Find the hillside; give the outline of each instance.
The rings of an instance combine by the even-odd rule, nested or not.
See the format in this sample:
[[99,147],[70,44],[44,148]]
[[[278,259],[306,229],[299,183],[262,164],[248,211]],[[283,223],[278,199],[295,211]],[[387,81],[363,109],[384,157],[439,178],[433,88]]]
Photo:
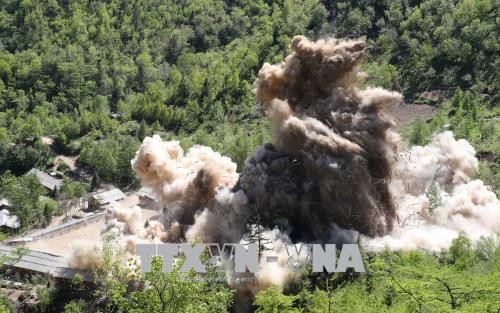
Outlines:
[[[313,41],[323,38],[366,38],[365,56],[361,68],[369,75],[362,86],[377,86],[400,92],[403,97],[402,105],[392,108],[397,130],[402,136],[404,149],[433,142],[433,134],[451,130],[456,139],[466,139],[474,148],[479,164],[470,179],[479,179],[498,196],[500,191],[500,136],[499,81],[500,55],[498,2],[490,0],[435,1],[431,0],[352,0],[348,1],[316,0],[262,0],[110,1],[6,0],[0,2],[0,200],[8,200],[10,214],[19,216],[20,228],[1,230],[1,239],[46,227],[66,214],[69,207],[90,193],[116,186],[125,191],[135,192],[141,185],[141,178],[130,164],[145,137],[159,134],[163,140],[178,140],[184,150],[196,144],[207,146],[234,160],[238,173],[244,173],[245,163],[259,145],[274,141],[265,110],[266,104],[255,95],[255,82],[264,63],[280,64],[290,52],[290,44],[295,35],[302,35]],[[258,293],[250,307],[256,312],[320,312],[327,311],[400,312],[498,312],[499,277],[498,239],[484,239],[476,242],[461,234],[448,249],[438,253],[386,251],[377,255],[364,255],[368,270],[365,274],[306,274],[283,289],[269,288]],[[185,311],[238,311],[233,290],[221,281],[197,283],[189,280],[192,275],[151,273],[146,279],[160,286],[173,285],[167,300],[150,289],[129,291],[122,286],[133,283],[110,256],[100,270],[115,271],[116,279],[104,279],[92,287],[76,282],[66,290],[52,286],[36,295],[38,300],[17,310],[25,312],[140,312],[149,303],[152,312],[162,312],[161,306],[178,291]],[[25,175],[33,168],[52,174],[59,187],[47,191],[33,175]],[[252,221],[270,228],[279,216],[258,214],[252,215]],[[440,190],[428,188],[424,193],[430,198]],[[431,206],[439,207],[441,200],[434,197]],[[89,289],[96,293],[95,297],[85,295]],[[4,298],[5,310],[12,304]],[[285,212],[284,206],[269,202]]]

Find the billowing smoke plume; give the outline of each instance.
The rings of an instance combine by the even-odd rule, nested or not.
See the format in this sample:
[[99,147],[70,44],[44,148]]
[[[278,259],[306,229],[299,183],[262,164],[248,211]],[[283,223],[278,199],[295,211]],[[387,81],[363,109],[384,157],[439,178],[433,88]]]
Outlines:
[[358,68],[364,54],[364,40],[343,41],[328,39],[312,42],[299,35],[291,43],[292,53],[279,65],[264,64],[255,83],[255,94],[262,103],[271,124],[274,141],[258,148],[248,160],[242,173],[238,176],[235,163],[208,147],[194,146],[185,153],[177,141],[164,141],[158,136],[146,137],[132,164],[143,184],[151,186],[160,197],[169,214],[161,222],[144,226],[137,209],[114,208],[109,211],[106,234],[114,239],[124,251],[133,251],[136,240],[157,240],[171,242],[200,240],[204,242],[247,242],[257,222],[265,227],[263,237],[278,256],[278,262],[270,264],[262,263],[262,271],[256,274],[257,286],[236,286],[242,293],[255,291],[270,284],[282,285],[296,274],[286,263],[285,244],[302,242],[351,243],[361,240],[365,245],[377,247],[438,249],[447,247],[460,230],[474,237],[498,233],[500,229],[499,200],[481,181],[472,180],[478,164],[473,148],[464,140],[456,141],[450,131],[437,135],[428,146],[399,151],[400,137],[392,131],[393,120],[386,112],[389,107],[401,104],[401,94],[378,88],[361,88],[359,84],[365,76]]
[[164,226],[160,222],[155,220],[147,222],[143,220],[142,209],[138,206],[127,208],[122,207],[116,203],[112,203],[111,207],[108,208],[106,212],[106,229],[104,233],[111,239],[122,238],[128,236],[134,236],[138,238],[159,241],[163,240],[167,235],[164,230]]
[[262,270],[256,276],[257,285],[248,288],[260,289],[270,284],[281,285],[296,276],[296,271],[287,264],[286,244],[294,242],[350,242],[359,238],[358,231],[369,236],[383,235],[391,230],[396,218],[396,211],[388,186],[396,153],[398,136],[390,130],[394,122],[384,113],[391,105],[398,105],[402,99],[400,94],[377,88],[360,89],[357,84],[366,76],[357,69],[364,55],[364,42],[360,40],[353,41],[323,40],[313,43],[301,36],[293,38],[291,47],[293,51],[281,65],[264,65],[255,84],[255,93],[263,103],[266,114],[270,120],[275,143],[261,146],[248,161],[242,175],[236,174],[236,164],[207,147],[194,146],[185,154],[177,141],[163,142],[159,136],[147,137],[131,164],[145,185],[149,185],[159,194],[169,213],[166,223],[166,240],[200,240],[206,242],[245,242],[245,233],[252,230],[252,224],[258,216],[258,222],[268,229],[262,234],[272,248],[263,252],[262,261],[271,250],[279,256],[276,263],[261,262]]
[[[311,42],[299,35],[291,43],[292,53],[279,65],[264,64],[255,83],[255,94],[262,102],[274,136],[275,142],[258,148],[238,177],[235,164],[208,148],[195,146],[185,156],[177,141],[163,142],[158,136],[146,138],[132,165],[144,183],[152,186],[162,197],[171,214],[170,227],[179,239],[215,242],[233,242],[241,239],[255,218],[267,229],[275,250],[286,242],[312,242],[351,243],[359,240],[371,247],[440,249],[448,246],[461,230],[475,237],[499,233],[499,200],[479,181],[471,181],[478,164],[473,148],[464,140],[456,141],[450,131],[437,135],[428,146],[398,151],[399,136],[392,131],[393,121],[386,113],[388,108],[401,103],[402,95],[379,88],[360,88],[359,83],[366,76],[357,68],[364,55],[364,42],[360,40],[343,41],[328,39]],[[263,284],[282,284],[293,275],[285,265],[269,269],[258,274],[257,280]]]
[[263,101],[275,137],[276,145],[268,144],[260,148],[250,160],[238,180],[235,164],[209,149],[195,146],[185,155],[177,142],[162,142],[159,137],[146,138],[132,166],[143,180],[161,194],[171,210],[173,220],[182,224],[188,237],[198,234],[202,240],[240,239],[247,218],[259,214],[263,225],[271,229],[277,224],[295,240],[311,241],[315,240],[328,241],[329,230],[333,224],[346,228],[353,228],[367,235],[381,235],[391,230],[396,213],[388,188],[395,153],[397,136],[389,130],[394,123],[384,112],[387,108],[401,102],[401,94],[376,88],[358,89],[357,84],[361,77],[358,66],[364,54],[364,41],[323,40],[313,43],[298,35],[292,42],[293,53],[280,65],[264,65],[255,84],[257,97]]
[[184,156],[184,152],[177,141],[164,142],[156,135],[145,139],[136,157],[132,162],[133,169],[138,173],[144,184],[150,185],[161,197],[162,202],[167,206],[169,213],[168,219],[173,228],[167,231],[170,240],[188,239],[192,240],[199,239],[205,242],[234,242],[240,239],[244,230],[245,222],[249,217],[246,195],[241,191],[231,191],[238,179],[236,169],[237,165],[228,158],[222,156],[208,147],[194,146]]
[[143,184],[152,186],[157,194],[161,197],[162,202],[168,205],[172,218],[182,224],[193,224],[196,212],[212,203],[218,187],[223,187],[231,188],[237,181],[236,164],[226,157],[222,156],[208,147],[200,146],[194,146],[185,155],[178,141],[163,142],[159,136],[145,138],[136,158],[132,162],[133,168],[142,179]]
[[477,171],[478,163],[473,147],[464,139],[456,140],[450,130],[434,136],[430,144],[426,146],[415,146],[410,149],[400,153],[394,169],[395,176],[390,185],[391,190],[398,208],[398,222],[393,232],[384,236],[375,238],[363,238],[363,242],[371,249],[376,250],[385,246],[395,249],[422,249],[436,251],[449,247],[453,239],[457,237],[459,232],[463,232],[473,239],[477,239],[482,236],[493,236],[500,233],[500,203],[495,194],[479,180],[471,180]]
[[265,145],[250,159],[242,174],[238,185],[247,194],[252,209],[259,212],[268,226],[273,226],[276,216],[285,217],[292,239],[309,241],[314,240],[329,241],[328,232],[333,223],[343,228],[352,228],[368,236],[381,235],[391,230],[396,214],[388,187],[398,137],[390,130],[393,125],[391,118],[384,113],[386,109],[401,102],[401,95],[378,88],[358,89],[357,82],[363,77],[357,69],[364,54],[364,42],[360,40],[353,41],[323,40],[313,43],[300,35],[293,39],[291,46],[294,52],[280,65],[264,64],[256,84],[256,96],[264,102],[277,145]]
[[[118,203],[112,203],[110,207],[106,210],[105,225],[105,229],[102,231],[103,239],[108,246],[114,249],[113,254],[121,260],[123,265],[131,267],[131,273],[136,272],[139,264],[136,254],[136,242],[160,242],[166,240],[168,235],[165,231],[163,224],[156,220],[148,221],[144,221],[141,208],[137,206],[130,208],[121,207]],[[72,243],[71,248],[72,252],[69,254],[68,263],[70,267],[86,270],[96,270],[102,265],[103,259],[103,243],[82,239]]]

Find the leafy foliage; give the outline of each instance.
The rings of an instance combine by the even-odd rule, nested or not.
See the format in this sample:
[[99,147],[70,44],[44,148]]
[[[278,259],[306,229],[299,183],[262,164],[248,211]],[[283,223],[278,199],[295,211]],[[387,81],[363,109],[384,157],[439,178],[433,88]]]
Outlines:
[[478,171],[478,177],[482,179],[485,183],[489,185],[498,193],[500,189],[500,172],[498,164],[498,160],[500,153],[500,146],[497,141],[500,137],[500,125],[498,122],[498,109],[492,107],[482,98],[470,92],[464,92],[459,88],[450,100],[446,101],[442,104],[438,113],[429,124],[421,120],[418,120],[408,127],[404,133],[410,144],[419,145],[425,145],[429,140],[432,134],[445,130],[452,130],[456,138],[462,138],[467,140],[472,143],[480,160],[482,161]]
[[[227,312],[232,301],[233,292],[216,280],[216,272],[209,271],[203,278],[193,271],[185,273],[179,271],[181,263],[177,264],[171,272],[163,272],[161,259],[157,258],[153,259],[151,272],[136,276],[130,275],[130,271],[118,265],[116,255],[108,248],[104,248],[104,260],[103,265],[97,272],[99,286],[97,293],[104,301],[101,305],[100,312],[136,312]],[[138,284],[141,280],[143,284]]]
[[[495,6],[492,0],[434,1],[411,1],[393,0],[374,3],[366,0],[346,1],[291,0],[279,1],[215,1],[159,2],[114,0],[105,3],[8,0],[0,4],[1,21],[0,26],[0,172],[9,170],[19,176],[35,165],[42,168],[50,164],[48,148],[38,143],[41,136],[50,135],[54,138],[53,149],[62,154],[81,154],[81,163],[93,169],[99,180],[124,186],[135,185],[131,173],[118,169],[120,156],[115,159],[89,142],[100,141],[109,149],[114,134],[140,138],[161,130],[173,132],[178,137],[187,137],[183,143],[215,143],[213,147],[232,156],[241,167],[254,145],[262,142],[261,112],[257,108],[252,92],[252,84],[259,68],[265,62],[278,62],[286,53],[292,35],[303,34],[313,38],[333,34],[339,37],[368,36],[369,57],[365,69],[371,76],[371,83],[403,91],[408,99],[423,90],[461,87],[485,94],[491,101],[498,92],[497,80],[498,30],[495,25]],[[428,134],[421,123],[417,125],[411,142],[420,144]],[[461,128],[473,139],[482,134],[467,127]],[[92,161],[101,155],[107,166],[101,166]],[[225,140],[220,144],[221,134]]]
[[21,228],[26,228],[36,223],[46,221],[47,217],[46,213],[50,211],[50,214],[57,210],[57,206],[53,201],[48,199],[43,201],[39,201],[41,197],[47,193],[43,186],[39,183],[37,178],[33,175],[17,177],[9,173],[0,176],[0,195],[2,195],[10,201],[10,213],[18,216]]
[[132,170],[130,163],[134,156],[139,146],[138,140],[130,136],[114,136],[98,141],[94,141],[86,140],[82,145],[82,149],[78,161],[80,165],[90,167],[102,182],[116,183],[120,186],[133,186],[138,184],[138,180]]
[[[498,70],[498,58],[500,47],[495,20],[498,14],[496,1],[487,0],[437,1],[408,1],[394,0],[373,2],[365,0],[355,0],[351,1],[324,1],[330,13],[331,31],[342,37],[367,35],[371,46],[370,57],[377,65],[368,67],[368,72],[374,74],[376,82],[388,87],[395,87],[405,93],[408,97],[424,90],[460,87],[497,97],[498,93]],[[378,73],[370,69],[383,68],[381,78]],[[392,72],[393,81],[383,79]],[[395,71],[390,69],[390,65],[396,66]]]
[[[323,277],[314,287],[290,294],[282,294],[274,286],[259,293],[254,303],[258,312],[296,312],[300,307],[300,312],[342,312],[346,311],[367,312],[496,312],[500,305],[498,298],[498,285],[500,262],[500,244],[491,238],[484,238],[474,244],[466,237],[461,234],[453,243],[449,251],[444,251],[439,255],[416,251],[408,252],[384,252],[367,259],[367,272],[353,279],[345,275],[343,283],[337,284],[335,288],[328,288],[329,277]],[[296,301],[299,297],[308,299],[307,303]],[[306,276],[306,281],[311,276]]]
[[[252,84],[262,63],[279,63],[286,54],[293,35],[302,34],[315,39],[325,35],[340,37],[368,36],[368,56],[364,68],[370,77],[367,83],[401,91],[410,102],[425,90],[457,91],[452,99],[440,104],[440,111],[430,124],[418,120],[405,134],[411,144],[426,144],[433,132],[451,128],[459,138],[465,138],[473,143],[481,160],[478,176],[498,191],[500,187],[499,152],[498,91],[500,44],[498,40],[498,4],[491,0],[393,0],[379,1],[357,0],[290,0],[222,1],[206,0],[168,1],[118,0],[102,1],[5,0],[0,3],[0,193],[11,201],[13,214],[20,216],[22,228],[46,224],[58,209],[53,202],[42,196],[46,193],[33,176],[21,176],[33,167],[48,169],[54,153],[78,156],[77,165],[91,170],[94,175],[90,188],[95,188],[101,183],[111,183],[124,187],[136,187],[138,182],[129,165],[141,140],[157,132],[169,139],[178,138],[184,148],[202,143],[232,158],[241,170],[246,158],[262,143],[269,141],[267,126],[252,94]],[[466,237],[459,237],[448,252],[436,256],[421,252],[387,252],[371,257],[365,275],[309,276],[283,292],[271,287],[258,294],[253,305],[257,312],[450,312],[498,312],[499,255],[497,242],[485,240],[472,244]],[[194,273],[161,273],[157,262],[152,273],[133,279],[107,256],[96,296],[89,295],[81,285],[61,290],[40,291],[41,304],[34,309],[38,312],[83,312],[96,304],[102,312],[158,312],[162,311],[223,312],[231,305],[232,294],[223,284],[193,281]],[[65,180],[60,192],[64,199],[79,197],[89,186]],[[55,141],[50,147],[42,142],[47,135]],[[7,310],[7,301],[0,298],[0,310]],[[137,280],[145,283],[146,288],[133,288]],[[437,194],[433,186],[427,191],[431,196]]]

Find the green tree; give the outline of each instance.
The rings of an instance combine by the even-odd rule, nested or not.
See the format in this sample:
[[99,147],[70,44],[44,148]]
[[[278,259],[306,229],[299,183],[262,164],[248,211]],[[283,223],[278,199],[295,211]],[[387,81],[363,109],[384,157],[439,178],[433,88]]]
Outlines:
[[408,135],[407,135],[409,143],[413,145],[420,145],[422,146],[428,143],[429,139],[430,139],[431,131],[427,123],[421,119],[417,119],[408,130]]
[[288,313],[297,312],[301,312],[292,306],[296,297],[283,295],[280,290],[276,287],[270,287],[258,293],[254,301],[255,311],[259,313],[267,313],[290,312]]
[[43,216],[44,210],[44,206],[39,204],[41,196],[45,195],[46,191],[34,175],[29,175],[20,177],[16,177],[9,173],[0,176],[0,193],[9,200],[11,207],[11,213],[18,216],[20,223],[21,229],[26,229],[30,226],[36,223],[42,223],[44,220]]
[[[100,286],[98,294],[106,300],[102,309],[106,312],[189,312],[227,312],[232,301],[232,293],[229,289],[213,279],[204,279],[193,271],[185,273],[179,271],[180,264],[176,265],[171,272],[162,272],[162,264],[159,258],[153,259],[151,272],[143,274],[140,279],[149,287],[130,290],[127,286],[131,283],[133,278],[128,270],[116,264],[123,261],[111,250],[105,247],[103,265],[96,272]],[[101,272],[114,274],[101,276]]]
[[64,313],[80,313],[84,312],[84,305],[82,302],[73,300],[69,302],[64,306]]

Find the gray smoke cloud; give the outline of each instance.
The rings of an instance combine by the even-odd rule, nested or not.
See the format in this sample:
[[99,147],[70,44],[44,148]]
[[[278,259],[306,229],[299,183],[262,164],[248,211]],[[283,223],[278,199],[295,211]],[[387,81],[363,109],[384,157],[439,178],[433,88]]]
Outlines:
[[337,227],[353,229],[370,236],[382,235],[391,230],[396,216],[395,207],[388,188],[398,137],[391,129],[394,124],[385,112],[390,106],[399,104],[402,99],[400,94],[377,88],[359,89],[358,84],[364,76],[357,68],[364,55],[364,42],[360,40],[345,41],[329,39],[312,42],[301,36],[293,38],[291,46],[293,52],[279,65],[264,64],[255,83],[255,94],[263,102],[276,142],[260,147],[248,161],[242,175],[236,174],[236,164],[207,147],[195,146],[185,154],[177,141],[163,142],[158,135],[146,138],[131,165],[145,184],[152,186],[169,208],[171,222],[180,224],[182,239],[192,239],[197,236],[204,241],[234,240],[242,238],[248,218],[259,214],[263,225],[271,229],[278,224],[293,241],[318,241],[328,242]]
[[164,141],[158,136],[146,138],[132,163],[133,168],[145,184],[150,186],[159,194],[169,213],[165,221],[166,241],[245,242],[252,218],[259,216],[259,221],[266,229],[262,234],[270,248],[262,253],[266,255],[271,251],[278,254],[278,262],[274,264],[261,263],[262,270],[256,276],[257,285],[251,286],[235,286],[242,294],[255,292],[271,284],[282,286],[298,274],[286,264],[287,257],[284,248],[286,244],[305,242],[351,243],[357,241],[360,233],[370,236],[383,235],[391,231],[396,217],[396,209],[389,190],[389,186],[399,138],[391,129],[394,124],[385,111],[403,100],[400,94],[377,88],[360,89],[359,84],[365,76],[358,68],[364,54],[364,40],[347,41],[328,39],[311,42],[304,37],[296,36],[291,43],[292,53],[279,65],[264,64],[255,83],[255,94],[262,102],[274,136],[274,143],[257,148],[240,175],[236,171],[236,163],[207,147],[194,146],[185,153],[177,141]]
[[393,130],[394,122],[386,110],[402,101],[401,94],[378,88],[362,88],[360,84],[367,76],[358,69],[364,54],[364,40],[324,39],[312,42],[302,36],[295,36],[291,44],[291,52],[280,65],[263,64],[253,90],[263,106],[270,123],[274,141],[257,148],[255,153],[248,159],[241,174],[236,173],[236,163],[207,147],[195,146],[184,152],[178,141],[164,141],[157,135],[145,138],[131,165],[144,184],[152,187],[168,211],[160,224],[156,222],[144,227],[138,209],[114,208],[109,210],[105,235],[114,239],[118,247],[127,253],[133,253],[136,241],[191,242],[245,243],[257,217],[264,228],[262,235],[270,249],[278,255],[278,262],[273,264],[260,263],[262,270],[256,275],[257,285],[236,285],[240,297],[250,295],[271,284],[281,286],[298,275],[286,263],[285,245],[295,243],[354,243],[360,241],[367,247],[402,249],[424,249],[437,250],[448,247],[461,230],[475,238],[482,235],[494,235],[500,232],[500,204],[495,195],[480,181],[473,179],[478,163],[474,149],[466,140],[456,140],[451,132],[437,134],[429,145],[422,147],[401,148],[401,139]]
[[397,213],[388,188],[398,137],[391,129],[394,124],[385,112],[388,108],[401,102],[401,94],[378,88],[359,89],[358,84],[363,76],[358,68],[364,54],[364,42],[360,40],[343,41],[329,39],[312,42],[301,36],[295,36],[291,45],[293,52],[279,65],[264,64],[255,83],[255,94],[263,102],[273,130],[276,145],[266,144],[251,158],[240,177],[238,185],[247,195],[252,209],[259,212],[268,226],[273,226],[275,216],[287,218],[290,234],[294,240],[314,240],[329,241],[328,235],[332,223],[344,228],[353,229],[369,236],[381,235],[391,230]]

